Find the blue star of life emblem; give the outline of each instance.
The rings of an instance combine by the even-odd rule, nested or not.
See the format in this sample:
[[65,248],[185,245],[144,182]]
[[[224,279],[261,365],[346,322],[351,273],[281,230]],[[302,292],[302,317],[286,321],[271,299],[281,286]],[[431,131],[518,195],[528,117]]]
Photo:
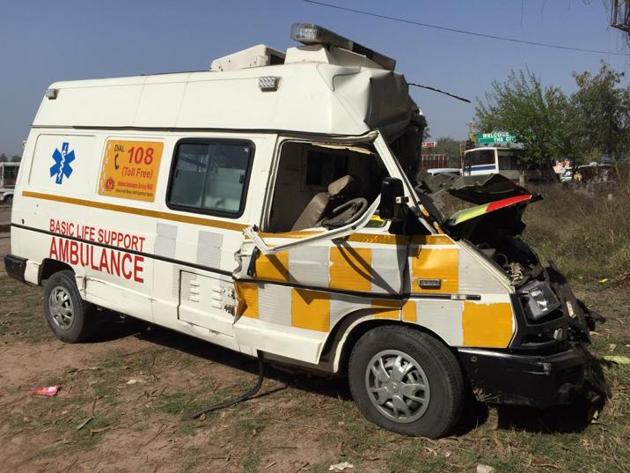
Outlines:
[[55,178],[55,184],[62,184],[64,177],[69,178],[73,171],[71,164],[75,159],[74,150],[69,151],[69,143],[67,142],[62,143],[61,151],[56,148],[52,155],[53,160],[56,161],[54,165],[50,167],[50,176]]

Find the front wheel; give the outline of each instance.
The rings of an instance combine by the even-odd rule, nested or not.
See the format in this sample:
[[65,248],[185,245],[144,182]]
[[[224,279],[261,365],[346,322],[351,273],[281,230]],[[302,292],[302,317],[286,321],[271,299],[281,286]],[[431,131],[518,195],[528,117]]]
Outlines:
[[435,438],[443,436],[454,427],[460,416],[464,398],[464,383],[462,373],[456,358],[445,345],[429,335],[410,328],[397,326],[388,326],[372,329],[362,336],[353,348],[349,364],[349,382],[352,395],[359,409],[366,418],[380,426],[400,434]]
[[57,338],[67,343],[75,343],[84,341],[90,337],[95,327],[94,307],[82,299],[76,285],[74,273],[68,269],[54,274],[48,279],[44,293],[44,310],[46,321]]

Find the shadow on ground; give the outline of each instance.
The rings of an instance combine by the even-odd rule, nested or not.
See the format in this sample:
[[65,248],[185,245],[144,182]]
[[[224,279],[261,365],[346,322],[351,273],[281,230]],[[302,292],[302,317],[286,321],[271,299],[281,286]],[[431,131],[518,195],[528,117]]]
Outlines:
[[[104,322],[92,342],[100,343],[131,336],[192,355],[215,363],[219,363],[240,371],[256,375],[259,371],[256,359],[186,335],[130,318],[125,318],[105,312]],[[583,398],[577,398],[574,404],[541,409],[523,406],[502,405],[494,406],[497,410],[497,429],[520,430],[535,433],[569,433],[582,432],[591,422],[595,413],[603,408],[603,402],[595,403]],[[340,399],[349,400],[351,396],[347,382],[344,378],[324,377],[302,370],[275,365],[271,366],[265,367],[265,377],[299,390]],[[452,435],[459,436],[464,435],[488,422],[490,409],[488,405],[476,401],[471,393],[465,404],[461,419]],[[283,388],[268,391],[263,390],[253,398],[269,396]]]
[[520,430],[536,433],[578,433],[584,431],[594,419],[594,415],[603,408],[603,402],[593,402],[583,397],[575,398],[574,404],[551,407],[544,409],[538,409],[522,406],[497,406],[498,420],[498,428]]
[[[122,317],[103,310],[103,321],[97,332],[89,342],[94,343],[102,343],[133,336],[145,341],[167,347],[200,358],[216,363],[222,364],[239,371],[252,374],[258,374],[258,364],[256,359],[192,337],[161,327],[148,324],[139,320],[128,317]],[[319,376],[307,371],[282,366],[275,364],[265,367],[265,377],[298,389],[314,393],[347,400],[351,398],[348,386],[343,378]]]

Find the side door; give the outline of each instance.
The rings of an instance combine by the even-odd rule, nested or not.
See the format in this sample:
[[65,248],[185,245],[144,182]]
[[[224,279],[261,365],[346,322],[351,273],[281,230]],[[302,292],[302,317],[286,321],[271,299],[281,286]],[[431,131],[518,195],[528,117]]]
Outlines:
[[236,266],[234,255],[243,241],[243,229],[259,220],[268,170],[263,159],[255,158],[272,152],[275,139],[273,135],[223,137],[181,138],[173,146],[173,159],[169,171],[169,181],[163,196],[165,208],[156,222],[154,300],[154,320],[161,325],[202,336],[216,343],[234,348],[232,329],[235,294],[231,275]]
[[[362,140],[323,142],[285,138],[278,148],[263,222],[265,233],[251,227],[245,231],[247,237],[237,255],[239,265],[235,273],[235,287],[237,294],[236,320],[233,329],[238,345],[253,350],[259,350],[310,363],[317,363],[330,333],[341,320],[351,314],[362,317],[399,319],[401,315],[401,294],[406,286],[408,238],[389,234],[389,223],[374,217],[380,202],[380,191],[384,176],[397,176],[397,167],[388,155],[387,145],[380,142],[377,133]],[[359,200],[366,206],[350,207]]]
[[[238,343],[268,352],[312,363],[317,362],[329,333],[345,316],[358,312],[373,318],[399,319],[402,305],[401,295],[406,284],[408,238],[387,233],[349,228],[344,232],[326,231],[313,235],[311,231],[285,234],[261,234],[248,230],[251,239],[244,240],[239,255],[240,267],[235,273],[235,283],[239,303],[236,312],[239,317],[234,326],[234,332]],[[365,221],[370,222],[374,207],[366,212]]]
[[85,202],[85,220],[90,225],[84,225],[80,231],[91,243],[89,249],[79,242],[79,253],[87,268],[85,291],[87,299],[99,305],[147,320],[152,320],[151,302],[154,274],[154,262],[147,249],[152,236],[151,219],[146,217],[152,211],[156,198],[156,188],[160,178],[159,170],[163,159],[164,136],[144,132],[142,135],[114,134],[103,136],[101,157],[95,189],[95,195],[91,202]]

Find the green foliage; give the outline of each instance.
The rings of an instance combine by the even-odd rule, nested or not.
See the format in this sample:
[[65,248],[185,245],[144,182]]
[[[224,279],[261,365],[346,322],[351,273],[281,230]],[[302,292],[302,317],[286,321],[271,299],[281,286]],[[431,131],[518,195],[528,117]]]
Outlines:
[[449,162],[449,167],[460,167],[460,145],[464,142],[448,137],[441,137],[436,140],[438,145],[430,152],[436,154],[447,154]]
[[607,64],[603,63],[597,76],[587,72],[573,75],[579,88],[572,98],[576,114],[576,124],[583,139],[583,146],[585,151],[598,151],[605,154],[614,159],[619,158],[630,145],[630,87],[620,86],[625,74],[614,71]]
[[571,158],[579,162],[605,153],[612,157],[619,157],[630,145],[630,87],[620,85],[624,75],[603,64],[597,76],[587,72],[574,75],[578,89],[571,95],[566,95],[559,87],[543,85],[540,79],[529,70],[512,71],[505,82],[493,82],[490,90],[485,96],[485,103],[480,100],[475,109],[475,127],[480,131],[504,130],[513,133],[526,147],[530,161],[544,163],[552,159]]
[[511,72],[504,84],[497,81],[492,83],[491,91],[486,94],[486,104],[479,102],[475,109],[475,127],[482,131],[504,130],[515,134],[528,151],[527,156],[533,162],[547,162],[556,157],[563,157],[571,153],[574,140],[571,123],[574,115],[571,111],[570,101],[561,89],[554,87],[545,87],[530,70],[515,72]]

